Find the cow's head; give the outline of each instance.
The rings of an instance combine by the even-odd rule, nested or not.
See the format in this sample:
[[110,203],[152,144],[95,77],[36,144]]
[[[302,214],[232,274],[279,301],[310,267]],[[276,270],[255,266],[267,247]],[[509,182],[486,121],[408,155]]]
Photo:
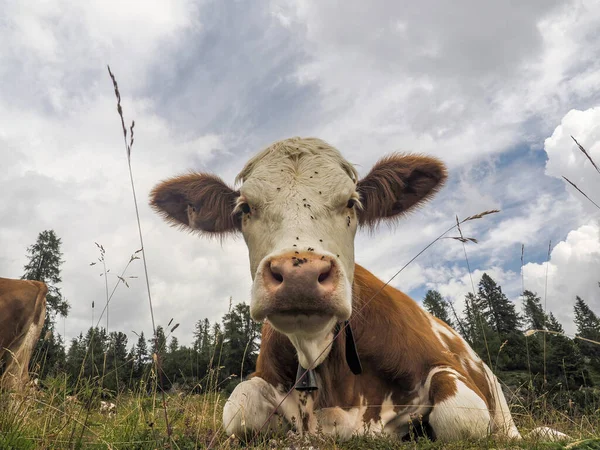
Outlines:
[[242,186],[236,192],[215,176],[202,173],[191,173],[166,180],[154,188],[151,195],[151,205],[173,224],[205,234],[222,236],[228,233],[242,233],[248,248],[253,282],[251,304],[251,316],[258,321],[266,319],[278,330],[288,336],[298,351],[300,363],[306,368],[313,363],[319,364],[327,354],[320,354],[330,341],[335,323],[350,318],[352,311],[352,287],[354,271],[354,238],[358,226],[372,227],[381,221],[396,219],[433,195],[446,179],[445,166],[436,159],[424,156],[394,154],[379,161],[365,178],[359,180],[355,168],[335,149],[317,138],[293,138],[275,143],[250,160],[237,177]]

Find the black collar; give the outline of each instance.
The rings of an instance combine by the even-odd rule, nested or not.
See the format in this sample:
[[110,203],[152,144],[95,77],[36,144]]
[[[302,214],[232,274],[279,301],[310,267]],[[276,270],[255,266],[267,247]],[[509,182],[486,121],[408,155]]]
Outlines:
[[[362,374],[362,367],[356,346],[350,322],[348,320],[344,322],[344,328],[346,337],[345,354],[348,366],[353,374],[358,375]],[[298,364],[296,379],[295,389],[299,391],[313,391],[318,389],[316,376],[313,369],[307,370]],[[341,329],[340,323],[337,323],[334,329],[334,338],[338,335]]]

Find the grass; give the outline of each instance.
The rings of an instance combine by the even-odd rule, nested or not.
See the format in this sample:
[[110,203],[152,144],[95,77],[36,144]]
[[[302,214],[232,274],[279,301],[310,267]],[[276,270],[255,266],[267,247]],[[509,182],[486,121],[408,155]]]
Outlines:
[[478,441],[465,440],[453,443],[433,442],[422,440],[415,442],[403,442],[391,436],[357,437],[345,442],[326,436],[301,437],[292,433],[260,438],[256,441],[248,443],[227,437],[221,429],[221,415],[225,396],[217,391],[200,394],[173,393],[166,395],[165,400],[171,432],[167,434],[162,400],[156,391],[146,395],[143,383],[138,391],[121,394],[111,400],[118,407],[115,415],[100,412],[100,392],[93,383],[84,384],[73,397],[65,378],[48,379],[40,390],[30,391],[22,395],[4,393],[0,397],[0,449],[13,449],[150,449],[165,448],[188,449],[207,448],[211,443],[213,448],[248,448],[267,449],[274,448],[369,449],[413,448],[418,449],[516,448],[541,449],[600,449],[600,415],[575,415],[553,409],[543,411],[543,415],[534,420],[531,414],[514,405],[513,411],[520,430],[525,431],[542,423],[567,433],[573,438],[567,443],[546,443],[533,439],[526,439],[520,442],[508,442],[489,439]]

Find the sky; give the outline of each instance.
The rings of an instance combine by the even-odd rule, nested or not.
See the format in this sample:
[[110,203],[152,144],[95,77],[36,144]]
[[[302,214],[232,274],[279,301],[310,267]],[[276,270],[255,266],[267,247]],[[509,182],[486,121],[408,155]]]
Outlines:
[[[297,136],[316,136],[337,147],[363,176],[379,158],[392,152],[417,152],[441,157],[451,171],[448,183],[433,201],[391,228],[384,225],[372,233],[358,233],[355,260],[386,281],[458,218],[496,208],[502,212],[463,225],[463,234],[479,241],[465,246],[453,239],[441,239],[393,279],[391,283],[421,301],[427,289],[437,289],[462,312],[465,296],[487,271],[520,310],[519,292],[524,288],[537,292],[569,333],[574,333],[573,306],[577,294],[600,314],[600,211],[563,180],[564,175],[600,204],[600,176],[572,141],[572,134],[600,164],[600,3],[596,0],[535,0],[516,2],[373,0],[317,1],[257,0],[88,1],[66,0],[19,2],[0,0],[0,162],[0,277],[19,278],[27,261],[26,249],[42,230],[53,229],[63,241],[62,291],[72,307],[68,317],[57,326],[68,342],[98,319],[107,294],[99,265],[89,266],[100,257],[96,242],[104,246],[110,291],[132,255],[140,246],[126,156],[107,63],[118,79],[126,123],[135,120],[135,140],[131,155],[156,325],[181,324],[174,334],[183,345],[191,343],[195,323],[200,319],[220,320],[231,304],[249,300],[251,278],[244,239],[208,240],[169,227],[148,205],[148,193],[159,181],[190,169],[215,172],[230,184],[247,159],[276,140]],[[151,320],[142,262],[135,259],[125,272],[129,286],[118,285],[109,307],[109,330],[125,331],[133,344],[139,331],[151,336]]]

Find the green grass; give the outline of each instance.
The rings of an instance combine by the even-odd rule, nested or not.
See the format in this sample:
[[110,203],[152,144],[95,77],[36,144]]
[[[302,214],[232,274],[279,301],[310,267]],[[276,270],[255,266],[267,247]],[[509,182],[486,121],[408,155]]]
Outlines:
[[600,414],[570,416],[567,412],[549,408],[531,413],[518,405],[514,408],[515,418],[523,434],[535,426],[547,425],[571,435],[572,439],[565,443],[547,443],[526,439],[521,442],[503,442],[492,439],[446,443],[426,441],[404,442],[390,436],[356,437],[343,443],[327,436],[300,437],[291,433],[268,437],[260,437],[255,441],[245,443],[228,437],[221,429],[222,408],[227,394],[216,392],[192,395],[170,394],[166,396],[167,410],[171,433],[167,433],[161,396],[155,392],[150,394],[132,392],[120,395],[110,400],[117,405],[117,412],[113,417],[100,412],[100,390],[91,383],[83,383],[76,394],[77,400],[71,398],[66,379],[48,379],[39,390],[20,395],[4,393],[0,394],[0,449],[153,449],[162,448],[185,449],[207,448],[210,444],[213,448],[282,448],[357,449],[475,449],[485,448],[578,449],[600,449]]

